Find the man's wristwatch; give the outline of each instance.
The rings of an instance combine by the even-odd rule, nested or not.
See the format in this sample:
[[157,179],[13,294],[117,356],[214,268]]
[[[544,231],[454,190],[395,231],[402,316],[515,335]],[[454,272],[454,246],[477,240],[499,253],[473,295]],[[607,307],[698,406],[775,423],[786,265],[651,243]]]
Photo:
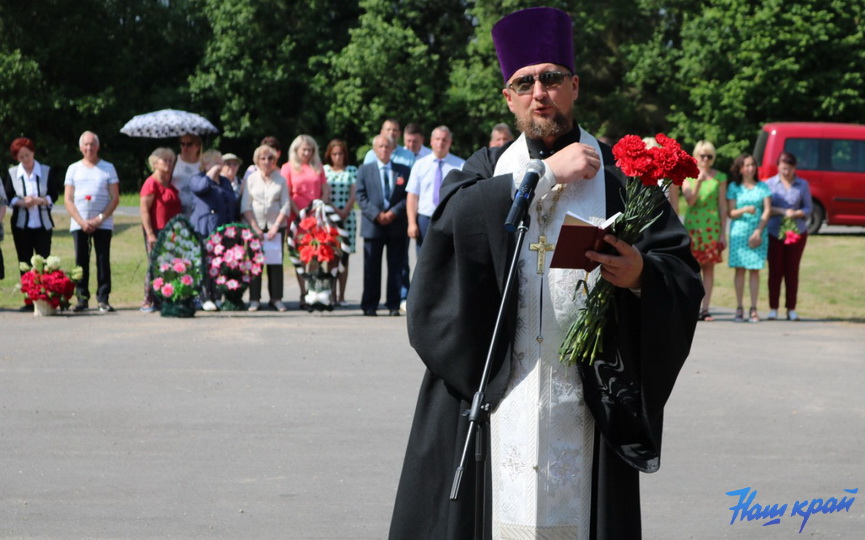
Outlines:
[[104,221],[104,217],[102,213],[99,213],[101,214],[97,214],[99,215],[97,216],[100,221],[100,222]]

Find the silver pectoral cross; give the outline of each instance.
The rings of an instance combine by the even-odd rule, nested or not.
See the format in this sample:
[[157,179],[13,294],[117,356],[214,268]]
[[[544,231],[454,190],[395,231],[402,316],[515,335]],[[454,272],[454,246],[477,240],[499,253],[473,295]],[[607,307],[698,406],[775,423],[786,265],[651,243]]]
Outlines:
[[556,244],[546,243],[546,236],[540,235],[537,243],[533,243],[528,246],[531,251],[537,251],[537,274],[544,274],[545,262],[545,255],[547,251],[554,251]]

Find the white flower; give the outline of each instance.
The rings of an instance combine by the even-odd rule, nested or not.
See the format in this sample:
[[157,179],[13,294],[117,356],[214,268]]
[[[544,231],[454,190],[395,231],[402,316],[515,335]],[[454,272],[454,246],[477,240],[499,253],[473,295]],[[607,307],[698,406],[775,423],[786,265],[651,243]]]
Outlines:
[[49,272],[57,271],[60,267],[61,262],[59,256],[50,255],[46,260],[46,270]]

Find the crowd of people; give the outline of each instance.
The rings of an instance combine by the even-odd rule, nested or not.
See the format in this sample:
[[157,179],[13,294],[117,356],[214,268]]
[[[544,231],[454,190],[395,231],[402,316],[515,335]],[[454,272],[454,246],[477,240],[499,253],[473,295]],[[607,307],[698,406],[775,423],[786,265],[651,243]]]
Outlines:
[[[778,174],[761,182],[757,177],[757,162],[751,154],[741,154],[734,160],[729,176],[713,167],[717,151],[710,141],[698,141],[693,153],[701,173],[696,178],[686,180],[682,187],[682,194],[687,204],[683,222],[690,235],[692,254],[700,264],[705,292],[699,315],[701,322],[714,320],[709,308],[714,285],[714,266],[722,262],[724,250],[729,247],[728,264],[734,271],[734,285],[737,304],[734,320],[756,323],[761,320],[757,306],[760,280],[759,272],[768,264],[768,286],[769,310],[766,318],[773,321],[779,318],[781,282],[785,287],[786,320],[800,321],[797,311],[799,268],[807,239],[807,229],[812,203],[808,182],[796,174],[797,159],[792,153],[784,152],[778,157]],[[750,303],[746,317],[744,307],[745,273],[748,273]],[[796,234],[781,238],[785,220],[787,229],[794,229]],[[729,219],[729,239],[727,234]]]
[[[450,171],[462,168],[465,160],[450,153],[452,134],[446,125],[432,129],[428,144],[421,126],[410,122],[403,131],[397,118],[387,118],[359,168],[349,163],[350,150],[342,139],[332,139],[321,156],[317,141],[306,133],[295,137],[281,166],[282,146],[277,137],[264,137],[242,177],[239,173],[243,161],[236,154],[204,149],[201,137],[190,133],[179,138],[179,154],[167,147],[156,148],[147,160],[152,174],[144,181],[140,193],[140,214],[147,262],[160,232],[176,214],[186,215],[201,240],[226,223],[243,222],[280,251],[267,263],[268,308],[285,312],[282,253],[291,222],[316,199],[331,205],[348,234],[335,287],[335,305],[347,306],[345,295],[350,255],[356,251],[357,218],[355,208],[360,210],[360,236],[363,240],[363,292],[360,306],[365,316],[376,316],[381,300],[382,258],[386,261],[385,311],[395,317],[404,312],[410,283],[408,247],[412,238],[420,251],[433,214],[440,201],[441,184]],[[728,264],[733,270],[737,304],[734,321],[758,322],[760,271],[768,264],[769,320],[778,319],[781,285],[785,284],[786,319],[797,321],[798,270],[806,242],[811,199],[807,181],[796,175],[796,157],[786,152],[779,157],[778,174],[765,181],[758,180],[756,159],[747,153],[736,158],[728,175],[714,168],[716,149],[710,141],[699,141],[692,150],[701,174],[668,193],[673,210],[679,212],[679,196],[686,202],[682,219],[690,235],[692,254],[700,265],[705,292],[698,320],[713,321],[710,306],[715,283],[715,268],[728,248]],[[10,144],[10,155],[19,164],[10,168],[0,191],[0,219],[11,208],[11,230],[18,261],[29,262],[33,253],[46,257],[51,253],[53,222],[51,210],[63,185],[64,204],[69,214],[76,263],[85,273],[76,286],[76,312],[90,308],[90,255],[96,251],[96,308],[110,313],[112,216],[119,202],[119,180],[114,165],[99,157],[99,137],[88,130],[78,140],[83,159],[63,169],[37,162],[35,142],[22,136]],[[206,311],[218,311],[219,302],[212,278],[204,275],[199,306]],[[489,148],[508,145],[515,138],[507,124],[496,124],[490,135]],[[262,276],[255,276],[250,283],[248,310],[262,310]],[[158,308],[148,264],[141,311],[150,312]],[[299,308],[307,310],[305,278],[298,271]],[[785,218],[799,232],[795,240],[779,238]],[[750,297],[747,313],[743,297],[747,273]],[[653,138],[646,138],[647,145],[657,145]]]
[[[240,175],[242,160],[236,154],[204,149],[201,137],[188,133],[179,138],[179,153],[166,146],[154,149],[147,161],[151,172],[140,189],[140,213],[144,248],[147,264],[141,312],[157,311],[159,301],[152,288],[151,255],[160,233],[175,215],[186,215],[201,242],[219,227],[234,222],[245,223],[270,246],[280,251],[266,263],[268,292],[267,308],[285,312],[283,251],[291,222],[316,199],[331,206],[347,234],[335,286],[335,305],[344,306],[350,254],[354,253],[357,228],[356,206],[360,208],[361,236],[364,240],[364,289],[361,306],[365,315],[375,315],[379,307],[382,258],[386,249],[388,276],[385,307],[392,316],[403,312],[410,281],[408,248],[411,237],[420,245],[438,198],[442,180],[452,169],[461,167],[464,160],[449,153],[453,135],[446,125],[432,129],[429,148],[420,125],[408,124],[403,134],[398,119],[387,119],[360,168],[350,164],[350,150],[343,139],[330,140],[322,157],[316,139],[302,133],[289,146],[287,159],[281,165],[282,147],[277,137],[265,137],[253,153],[251,165]],[[12,208],[11,228],[18,262],[29,263],[34,253],[46,258],[51,252],[53,227],[52,208],[62,192],[74,245],[75,264],[83,269],[83,278],[77,282],[74,313],[90,309],[90,256],[96,252],[96,308],[103,313],[115,311],[109,300],[111,289],[111,243],[114,213],[119,203],[119,178],[113,165],[99,156],[99,136],[87,130],[78,141],[83,159],[63,169],[37,162],[35,141],[21,136],[12,142],[9,152],[18,165],[10,168],[0,188],[0,220]],[[205,272],[197,305],[205,311],[219,311],[220,301],[212,278]],[[248,311],[262,310],[262,276],[254,276],[250,282]],[[514,139],[507,124],[498,124],[492,129],[490,146],[501,146]],[[305,280],[298,271],[299,308],[307,309]],[[22,311],[32,311],[33,304],[24,304]],[[4,267],[0,250],[0,279]]]
[[[439,198],[442,181],[452,169],[461,169],[465,160],[450,153],[452,135],[448,126],[439,126],[431,131],[429,148],[419,124],[410,123],[402,131],[398,119],[386,119],[360,167],[349,164],[350,149],[341,139],[330,140],[322,157],[315,138],[300,134],[289,147],[287,160],[280,166],[281,142],[273,136],[263,138],[243,176],[239,174],[243,160],[234,154],[202,149],[202,138],[190,133],[179,138],[179,154],[167,147],[156,148],[147,161],[152,172],[140,190],[140,211],[145,251],[148,260],[159,233],[175,214],[186,214],[201,240],[226,223],[241,221],[282,250],[290,222],[315,199],[331,204],[348,234],[335,289],[335,304],[344,306],[350,254],[356,251],[357,218],[354,209],[359,206],[364,258],[364,289],[360,307],[366,316],[378,314],[383,256],[386,262],[385,310],[395,317],[404,311],[410,283],[408,248],[412,238],[419,251]],[[796,321],[799,266],[807,239],[807,222],[812,206],[807,181],[796,174],[796,156],[786,152],[779,157],[778,174],[762,182],[757,177],[757,162],[749,153],[738,156],[728,174],[713,168],[717,151],[710,141],[699,141],[692,151],[701,173],[683,184],[680,193],[686,204],[682,218],[691,238],[692,254],[699,261],[705,292],[698,319],[713,321],[709,308],[715,283],[714,269],[728,249],[728,265],[734,269],[734,285],[737,302],[734,321],[759,322],[758,300],[761,270],[768,264],[769,320],[778,319],[781,285],[785,286],[786,319]],[[11,207],[11,230],[18,262],[29,262],[32,254],[50,255],[54,223],[51,210],[62,186],[74,245],[75,261],[85,272],[77,286],[75,312],[90,308],[90,255],[96,251],[96,308],[110,313],[111,272],[110,249],[114,212],[119,201],[119,181],[113,165],[99,157],[99,137],[87,131],[78,140],[83,159],[63,169],[37,162],[35,142],[21,136],[11,143],[9,152],[18,165],[10,168],[0,191],[0,219]],[[267,265],[268,308],[286,312],[282,262]],[[218,311],[219,302],[212,279],[205,275],[199,304],[206,311]],[[515,138],[507,124],[497,124],[491,131],[489,147],[505,146]],[[248,310],[261,310],[262,276],[256,276],[251,282]],[[148,265],[141,311],[150,312],[157,308]],[[783,219],[788,218],[799,232],[795,242],[779,238]],[[307,310],[305,281],[298,272],[299,307]],[[679,190],[669,193],[674,211],[678,211]],[[747,273],[750,303],[745,311],[744,294]]]

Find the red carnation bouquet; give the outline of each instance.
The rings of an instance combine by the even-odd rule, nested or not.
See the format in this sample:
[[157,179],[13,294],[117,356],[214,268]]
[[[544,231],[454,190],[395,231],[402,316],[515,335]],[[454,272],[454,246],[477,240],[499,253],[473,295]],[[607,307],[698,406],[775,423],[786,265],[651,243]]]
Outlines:
[[784,245],[793,244],[799,241],[801,237],[798,227],[794,219],[789,217],[785,216],[782,221],[779,232],[778,239],[784,242]]
[[[635,135],[626,135],[612,148],[616,164],[631,180],[627,182],[625,212],[615,221],[614,232],[617,237],[629,244],[634,244],[645,229],[653,224],[661,216],[661,208],[666,199],[665,193],[672,185],[679,186],[689,177],[694,178],[699,174],[695,159],[680,148],[676,141],[659,132],[655,138],[660,147],[648,148],[643,140]],[[586,304],[571,327],[559,350],[561,362],[573,366],[579,361],[588,361],[590,365],[603,349],[603,334],[615,292],[614,286],[601,277],[588,295]]]

